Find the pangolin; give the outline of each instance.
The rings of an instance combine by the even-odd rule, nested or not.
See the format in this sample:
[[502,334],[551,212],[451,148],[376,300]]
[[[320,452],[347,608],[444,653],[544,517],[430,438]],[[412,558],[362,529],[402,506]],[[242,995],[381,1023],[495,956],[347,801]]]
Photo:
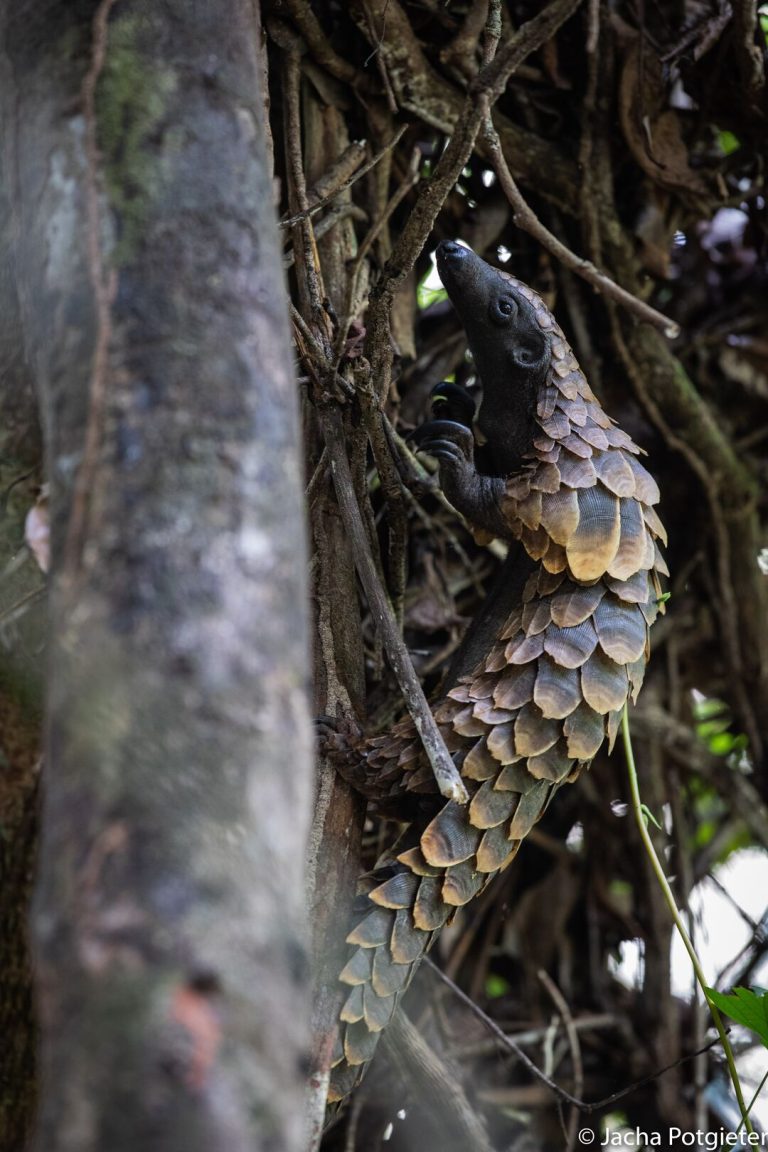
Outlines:
[[491,628],[479,626],[469,643],[471,662],[433,711],[471,797],[466,808],[440,798],[412,721],[406,718],[387,734],[344,747],[345,774],[371,795],[401,803],[413,823],[392,855],[363,880],[355,924],[347,939],[352,953],[339,978],[345,987],[329,1100],[340,1100],[357,1084],[423,955],[455,911],[476,896],[510,861],[560,785],[575,779],[607,738],[612,747],[627,697],[637,698],[649,653],[649,628],[663,604],[659,576],[668,573],[658,545],[666,533],[654,508],[660,493],[639,459],[641,451],[603,410],[590,388],[560,327],[539,296],[512,275],[491,267],[465,246],[450,240],[437,248],[440,277],[464,326],[484,393],[477,421],[479,447],[471,428],[474,405],[468,393],[452,384],[436,389],[432,419],[417,432],[418,445],[438,458],[444,493],[475,531],[510,542],[504,586],[491,597]]

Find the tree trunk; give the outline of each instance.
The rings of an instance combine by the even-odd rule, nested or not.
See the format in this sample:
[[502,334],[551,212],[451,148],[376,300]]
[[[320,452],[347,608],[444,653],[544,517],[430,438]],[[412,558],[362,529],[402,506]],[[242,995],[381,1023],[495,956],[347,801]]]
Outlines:
[[45,579],[31,554],[23,548],[25,519],[41,479],[41,445],[33,392],[23,347],[18,301],[10,258],[11,224],[7,174],[0,156],[0,493],[0,732],[0,1038],[0,1152],[18,1152],[23,1148],[34,1104],[34,1034],[27,922],[37,826],[37,786],[40,755],[43,659],[45,624]]
[[41,1030],[42,1098],[35,1147],[46,1152],[299,1149],[303,1142],[303,1081],[308,1045],[308,990],[303,883],[310,794],[305,563],[296,399],[264,133],[257,50],[260,22],[251,3],[42,2],[5,14],[4,138],[14,141],[13,190],[23,320],[42,407],[52,517],[51,628],[43,829],[34,923]]

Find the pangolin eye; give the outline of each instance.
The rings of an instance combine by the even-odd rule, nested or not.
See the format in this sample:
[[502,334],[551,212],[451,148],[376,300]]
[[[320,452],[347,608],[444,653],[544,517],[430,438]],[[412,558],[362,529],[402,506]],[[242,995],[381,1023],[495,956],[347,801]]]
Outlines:
[[512,316],[516,313],[517,307],[514,301],[508,297],[501,297],[491,301],[489,309],[489,315],[492,322],[498,325],[503,325],[507,323]]

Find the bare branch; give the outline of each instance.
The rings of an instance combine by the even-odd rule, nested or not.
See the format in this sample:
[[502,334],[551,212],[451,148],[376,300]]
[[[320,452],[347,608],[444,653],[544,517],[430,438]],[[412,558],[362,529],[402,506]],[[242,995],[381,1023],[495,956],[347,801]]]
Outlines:
[[323,413],[322,424],[330,459],[331,469],[342,518],[353,545],[356,568],[378,626],[382,634],[388,659],[397,679],[431,765],[441,794],[447,798],[461,804],[467,803],[469,798],[465,787],[452,761],[425,697],[406,648],[400,636],[392,609],[377,572],[355,495],[343,438],[340,412],[334,410]]
[[544,226],[523,198],[506,162],[498,135],[489,116],[484,128],[484,138],[500,183],[513,209],[515,222],[536,239],[566,267],[574,271],[599,291],[615,300],[640,319],[652,324],[670,338],[676,337],[680,331],[678,324],[618,285],[606,275],[598,270],[592,262],[579,257],[568,248]]

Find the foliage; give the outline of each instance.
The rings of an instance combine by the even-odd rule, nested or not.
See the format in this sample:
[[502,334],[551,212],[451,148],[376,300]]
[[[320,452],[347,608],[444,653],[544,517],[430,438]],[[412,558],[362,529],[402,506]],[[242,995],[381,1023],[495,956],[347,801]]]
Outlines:
[[[768,215],[764,192],[766,93],[762,64],[764,12],[754,27],[717,5],[584,4],[546,45],[523,61],[494,106],[494,120],[510,170],[535,218],[561,243],[680,326],[672,342],[577,276],[506,200],[485,141],[478,141],[436,210],[427,242],[397,282],[391,315],[392,387],[372,315],[380,284],[435,187],[446,146],[461,133],[465,94],[481,66],[487,5],[377,0],[343,6],[328,1],[311,5],[318,25],[309,27],[299,3],[274,4],[269,50],[276,163],[286,214],[296,210],[296,175],[285,136],[288,25],[302,36],[301,76],[304,173],[310,190],[351,140],[366,140],[379,164],[339,197],[357,211],[319,235],[334,205],[314,217],[323,290],[334,308],[325,322],[340,354],[333,368],[349,387],[347,430],[367,498],[371,536],[394,601],[402,605],[405,637],[427,691],[435,690],[466,627],[489,593],[499,562],[498,548],[478,544],[435,493],[425,464],[397,450],[388,476],[360,383],[371,364],[390,446],[425,419],[431,388],[449,378],[482,395],[456,319],[441,290],[433,291],[431,254],[439,240],[456,236],[536,288],[553,308],[604,407],[649,453],[647,464],[661,486],[672,592],[632,722],[646,813],[662,826],[653,833],[682,909],[698,884],[744,845],[766,846],[768,676],[766,583],[758,561],[768,522],[768,344]],[[626,809],[627,789],[621,757],[602,754],[574,788],[564,789],[494,890],[457,916],[436,957],[506,1032],[538,1036],[530,1052],[564,1086],[582,1069],[584,1099],[596,1100],[658,1071],[697,1047],[696,1009],[672,993],[669,969],[671,925]],[[425,973],[412,994],[413,1014],[434,1047],[451,1053],[499,1147],[517,1147],[524,1125],[544,1148],[563,1146],[551,1095],[533,1090],[527,1071],[506,1061],[478,1023]],[[683,1063],[620,1101],[628,1123],[650,1128],[690,1122],[703,1103],[691,1063]],[[382,656],[374,619],[362,603],[368,718],[384,730],[402,706]],[[359,1108],[350,1147],[376,1147],[388,1109],[383,1066]],[[728,958],[727,986],[754,983],[765,952],[757,928]],[[546,1040],[554,1004],[537,976],[544,968],[564,993],[582,1048],[575,1054],[562,1020]],[[312,405],[326,395],[315,382],[306,356],[309,476],[322,460],[322,438],[312,431]],[[516,0],[501,5],[501,45],[544,6]],[[617,977],[609,959],[633,941],[644,959],[631,989]],[[313,320],[299,250],[292,282],[293,298],[307,323]],[[345,277],[363,247],[369,293],[351,294]],[[388,842],[388,828],[367,832],[363,847],[370,863]],[[389,1148],[409,1148],[406,1125],[396,1125]],[[345,1146],[340,1124],[327,1147]],[[313,523],[320,522],[322,501],[312,498]]]
[[707,993],[721,1011],[730,1016],[733,1020],[754,1032],[760,1039],[765,1047],[768,1048],[768,992],[764,991],[759,992],[741,987],[735,987],[732,994],[722,994],[711,988],[707,989]]

